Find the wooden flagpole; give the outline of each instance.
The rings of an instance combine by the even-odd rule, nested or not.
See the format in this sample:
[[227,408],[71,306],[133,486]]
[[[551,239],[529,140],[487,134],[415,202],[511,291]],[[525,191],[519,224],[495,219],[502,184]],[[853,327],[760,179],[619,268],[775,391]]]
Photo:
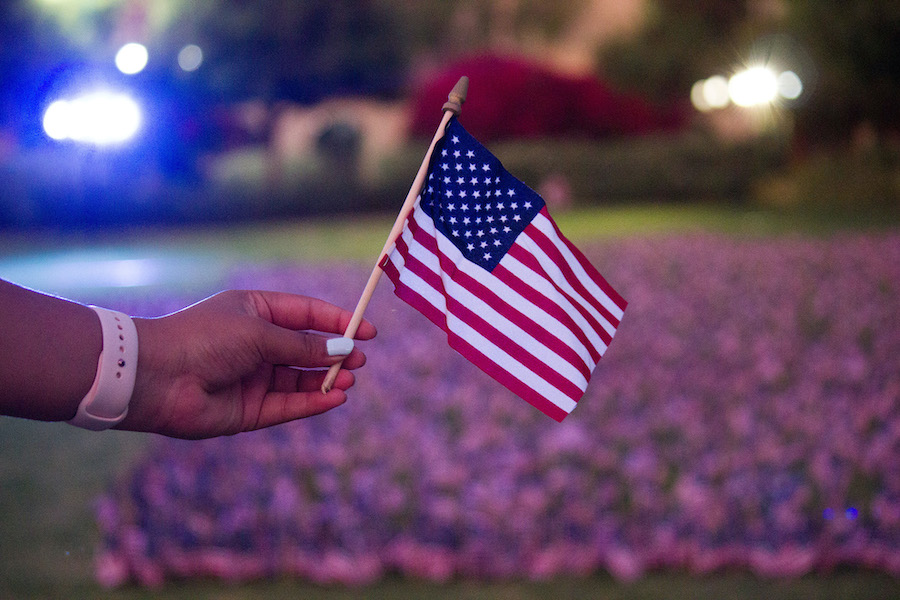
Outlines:
[[[467,95],[468,85],[468,77],[462,76],[448,95],[448,100],[443,106],[443,118],[434,136],[393,226],[364,289],[349,323],[344,333],[344,337],[353,339],[362,320],[366,308],[373,295],[383,270],[380,266],[383,258],[390,250],[402,232],[406,219],[412,211],[423,186],[432,154],[437,143],[443,136],[450,119],[455,115],[459,115]],[[321,387],[323,393],[327,393],[332,387],[343,362],[331,366]]]

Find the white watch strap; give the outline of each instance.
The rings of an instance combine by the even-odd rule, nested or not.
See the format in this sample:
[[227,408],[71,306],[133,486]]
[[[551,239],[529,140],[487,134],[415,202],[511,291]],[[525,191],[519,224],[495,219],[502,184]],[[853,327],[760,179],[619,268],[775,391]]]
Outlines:
[[134,388],[138,355],[138,344],[137,331],[131,318],[123,313],[95,306],[90,306],[100,317],[103,339],[103,346],[98,362],[97,372],[91,389],[80,403],[76,416],[67,423],[83,428],[96,431],[104,430],[114,426],[125,418]]

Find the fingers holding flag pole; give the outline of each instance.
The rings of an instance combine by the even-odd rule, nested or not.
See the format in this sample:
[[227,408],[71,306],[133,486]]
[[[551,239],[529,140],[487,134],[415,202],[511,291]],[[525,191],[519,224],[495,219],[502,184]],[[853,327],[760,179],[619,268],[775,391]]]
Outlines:
[[[344,337],[353,339],[362,320],[364,312],[373,295],[383,270],[381,266],[382,259],[390,250],[402,232],[405,221],[414,208],[416,200],[422,190],[433,151],[435,147],[443,135],[451,118],[460,114],[467,95],[469,79],[464,75],[458,81],[448,95],[448,100],[442,107],[443,115],[439,126],[433,138],[392,228],[359,300],[349,323],[344,333]],[[331,366],[321,387],[323,394],[331,390],[343,362]]]

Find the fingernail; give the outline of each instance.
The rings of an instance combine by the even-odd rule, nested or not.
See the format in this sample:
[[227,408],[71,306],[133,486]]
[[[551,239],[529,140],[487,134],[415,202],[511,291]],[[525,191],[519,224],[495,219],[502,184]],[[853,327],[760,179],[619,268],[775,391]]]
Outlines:
[[332,338],[327,340],[326,346],[327,352],[329,356],[342,356],[350,354],[354,347],[354,343],[353,339],[345,337],[340,337],[336,338]]

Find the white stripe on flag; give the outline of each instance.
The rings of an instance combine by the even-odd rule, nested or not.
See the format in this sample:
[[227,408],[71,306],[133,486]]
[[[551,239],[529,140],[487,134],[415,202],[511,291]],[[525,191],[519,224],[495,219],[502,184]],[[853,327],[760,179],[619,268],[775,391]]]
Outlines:
[[534,373],[467,324],[444,310],[445,303],[443,295],[424,281],[410,269],[405,269],[400,272],[400,281],[411,291],[417,294],[427,302],[446,315],[447,329],[477,349],[512,377],[518,380],[566,412],[571,412],[576,404],[575,400],[565,395],[552,385]]
[[623,318],[624,310],[615,303],[596,283],[590,275],[586,273],[579,260],[574,256],[566,243],[560,239],[555,227],[543,214],[538,213],[531,224],[543,232],[561,253],[584,287],[590,293],[619,321]]
[[612,324],[588,301],[578,292],[574,288],[557,265],[527,233],[527,228],[518,238],[517,243],[537,259],[541,266],[552,279],[554,283],[568,295],[576,300],[580,306],[590,313],[600,326],[604,328],[610,336],[614,335],[616,327]]
[[[571,382],[583,391],[587,388],[588,381],[571,363],[534,338],[532,334],[522,329],[469,290],[441,270],[438,258],[432,252],[415,242],[411,234],[403,237],[409,247],[410,255],[417,259],[442,280],[446,294],[454,298],[485,320],[507,338]],[[487,272],[463,258],[458,249],[439,232],[435,232],[440,250],[464,272],[469,265],[481,271],[473,275],[493,291],[495,287],[495,279]]]
[[[583,361],[589,372],[597,365],[588,350],[568,326],[511,288],[504,282],[479,266],[465,259],[460,250],[443,235],[439,239],[439,248],[461,271],[482,283],[515,310],[537,323],[544,324],[544,329],[574,351]],[[523,282],[530,286],[536,293],[545,297],[549,303],[562,304],[568,312],[577,314],[577,325],[590,331],[589,340],[601,355],[606,348],[605,343],[596,334],[587,322],[565,298],[557,298],[558,292],[541,277],[537,278],[532,270],[528,270]],[[428,248],[422,248],[423,254],[415,255],[435,273],[441,274],[438,260]],[[422,211],[418,211],[412,215],[420,228],[434,236],[435,230],[432,220]],[[422,247],[414,239],[411,232],[407,235],[408,229],[404,229],[404,240],[411,249],[413,244]],[[505,265],[505,261],[516,261],[508,256],[500,261]]]
[[[593,327],[566,297],[557,290],[553,284],[513,257],[508,254],[501,260],[500,265],[506,267],[512,274],[531,287],[538,293],[544,296],[554,303],[562,307],[565,312],[569,315],[582,330],[599,354],[603,354],[607,348],[606,344]],[[591,360],[588,364],[592,366],[596,364]],[[524,236],[519,235],[519,241]]]

